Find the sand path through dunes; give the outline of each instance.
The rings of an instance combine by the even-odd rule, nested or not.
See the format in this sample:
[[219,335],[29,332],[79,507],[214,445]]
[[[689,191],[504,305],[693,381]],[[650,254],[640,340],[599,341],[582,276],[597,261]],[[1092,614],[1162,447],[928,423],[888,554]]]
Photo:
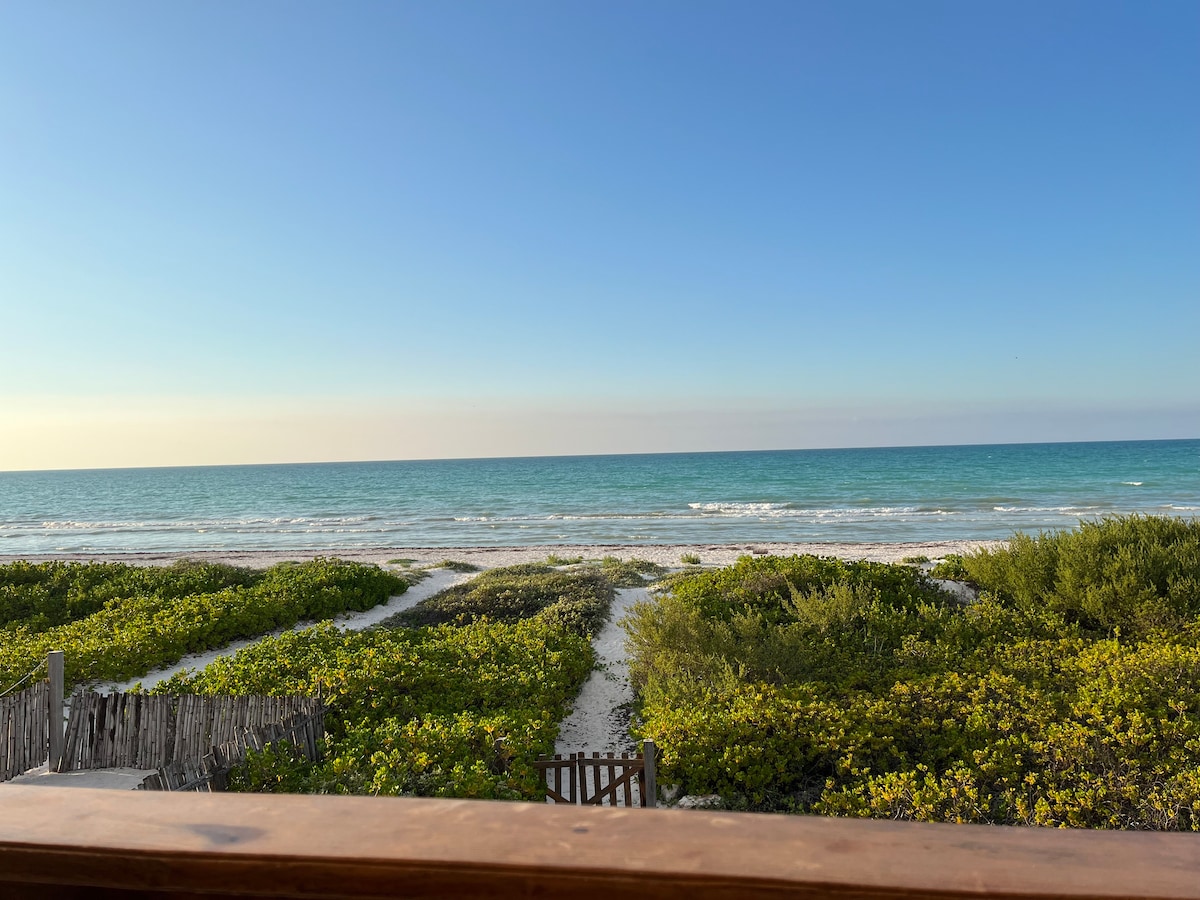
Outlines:
[[634,742],[628,732],[633,691],[629,682],[625,648],[625,633],[618,623],[633,604],[648,599],[648,590],[643,587],[618,590],[612,604],[610,619],[592,641],[597,655],[597,666],[583,686],[572,711],[561,724],[555,752],[564,756],[576,752],[622,752],[635,750]]

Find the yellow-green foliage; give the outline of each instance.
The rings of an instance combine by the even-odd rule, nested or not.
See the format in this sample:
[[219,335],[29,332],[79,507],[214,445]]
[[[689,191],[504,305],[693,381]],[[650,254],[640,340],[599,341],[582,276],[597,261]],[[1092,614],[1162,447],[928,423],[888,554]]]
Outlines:
[[624,561],[616,557],[606,556],[600,561],[599,566],[601,572],[614,586],[627,588],[644,586],[648,580],[653,580],[661,577],[666,571],[664,567],[650,561],[636,558]]
[[1077,530],[1031,536],[1015,534],[1006,549],[978,552],[961,558],[968,579],[1023,608],[1051,608],[1093,630],[1106,632],[1114,628],[1143,632],[1188,621],[1200,614],[1200,521],[1148,516],[1128,516],[1081,524]]
[[[366,610],[407,589],[404,581],[373,566],[321,558],[304,564],[285,563],[259,574],[208,565],[139,570],[124,566],[66,566],[50,563],[49,575],[60,581],[69,608],[93,611],[49,628],[43,612],[0,629],[0,687],[16,680],[43,660],[49,650],[64,650],[67,684],[130,679],[175,662],[188,653],[218,647],[238,638],[255,636],[308,619],[322,619],[347,610]],[[0,569],[0,580],[17,569],[22,576],[28,572],[19,565]],[[230,586],[194,594],[194,588],[220,588],[222,582]]]
[[84,563],[55,561],[39,563],[18,561],[0,566],[0,625],[21,624],[27,631],[40,631],[88,616],[100,610],[111,600],[144,597],[168,599],[213,592],[232,587],[248,587],[262,579],[262,573],[249,569],[184,560],[167,567],[135,566],[118,563]]
[[[719,793],[734,807],[921,820],[1114,828],[1200,829],[1200,625],[1187,587],[1198,572],[1191,556],[1196,525],[1137,518],[1085,526],[1079,532],[1014,541],[1013,552],[966,558],[973,577],[992,590],[966,608],[881,570],[833,567],[826,561],[746,559],[726,570],[679,582],[671,594],[635,609],[627,621],[634,679],[641,695],[642,733],[659,741],[662,779],[692,793]],[[1036,563],[1029,573],[1014,571],[1028,559]]]
[[488,571],[465,583],[449,588],[394,617],[388,624],[414,626],[470,622],[482,617],[495,621],[514,622],[539,613],[556,617],[563,624],[584,634],[596,632],[604,623],[613,595],[613,585],[606,576],[595,570],[561,571],[548,566],[525,564]]
[[325,762],[314,768],[279,757],[255,761],[256,774],[244,779],[247,788],[348,793],[414,794],[519,799],[541,796],[533,761],[539,753],[552,752],[557,725],[594,663],[588,639],[539,617],[512,623],[479,621],[459,626],[347,632],[325,625],[270,638],[214,662],[201,673],[180,675],[156,687],[157,692],[239,694],[320,694],[329,706],[326,723],[329,739]]
[[[482,575],[474,589],[454,588],[420,606],[421,616],[440,619],[446,624],[348,633],[326,625],[270,638],[211,664],[201,673],[179,675],[155,689],[164,692],[255,694],[319,694],[326,700],[328,741],[324,761],[314,767],[282,750],[252,756],[246,768],[235,775],[234,786],[242,790],[424,795],[508,799],[540,799],[544,796],[533,762],[539,754],[552,752],[558,724],[593,667],[594,656],[584,623],[604,619],[612,593],[610,584],[595,577],[546,571],[544,567],[521,567]],[[496,621],[485,615],[489,602],[504,621]]]

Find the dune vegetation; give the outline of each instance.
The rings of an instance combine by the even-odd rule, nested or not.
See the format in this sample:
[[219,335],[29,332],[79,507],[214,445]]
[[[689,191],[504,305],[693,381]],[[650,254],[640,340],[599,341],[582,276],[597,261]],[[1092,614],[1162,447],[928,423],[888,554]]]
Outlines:
[[41,663],[51,649],[64,651],[67,686],[106,681],[125,681],[172,664],[187,654],[220,647],[236,639],[253,637],[308,620],[322,620],[350,610],[367,610],[408,589],[404,580],[373,566],[327,558],[301,563],[283,563],[262,571],[186,561],[167,567],[140,567],[117,563],[17,562],[0,566],[0,688],[14,682]]
[[949,560],[932,574],[969,580],[979,589],[978,601],[962,605],[915,568],[807,557],[743,559],[731,567],[679,577],[659,598],[635,608],[627,619],[631,672],[640,698],[639,734],[656,739],[661,751],[660,780],[693,794],[719,794],[728,808],[934,821],[1200,831],[1200,521],[1134,516],[1083,524],[1074,531],[1014,537],[1007,548]]
[[605,621],[613,594],[612,582],[596,571],[563,572],[546,565],[522,565],[488,571],[461,585],[449,588],[369,631],[349,632],[325,625],[264,640],[209,665],[200,673],[184,673],[160,684],[156,691],[179,693],[254,694],[319,694],[327,703],[325,757],[319,764],[292,758],[285,748],[252,755],[247,767],[233,777],[234,786],[242,790],[468,797],[498,799],[541,799],[544,794],[533,763],[539,754],[552,753],[559,724],[595,663],[590,637]]

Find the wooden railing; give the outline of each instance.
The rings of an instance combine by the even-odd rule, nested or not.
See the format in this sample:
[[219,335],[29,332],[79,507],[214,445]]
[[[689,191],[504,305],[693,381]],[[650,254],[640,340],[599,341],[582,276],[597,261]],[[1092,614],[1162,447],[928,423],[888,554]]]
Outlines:
[[674,898],[692,900],[774,897],[882,898],[886,897],[999,898],[1200,897],[1200,836],[938,825],[693,811],[602,808],[451,800],[126,792],[8,785],[0,794],[0,896],[9,900],[120,896],[135,900],[257,896],[323,898],[458,897]]

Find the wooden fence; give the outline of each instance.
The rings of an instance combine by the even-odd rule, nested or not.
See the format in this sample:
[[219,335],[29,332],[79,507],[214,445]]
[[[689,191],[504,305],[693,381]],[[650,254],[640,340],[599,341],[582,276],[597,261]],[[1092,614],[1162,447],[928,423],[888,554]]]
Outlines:
[[145,778],[138,790],[149,790],[218,792],[225,790],[227,776],[232,769],[244,761],[248,750],[261,751],[270,746],[282,742],[291,743],[294,753],[310,761],[316,761],[319,756],[318,742],[324,735],[323,708],[319,707],[310,714],[298,714],[281,723],[269,723],[262,726],[238,729],[234,740],[212,748],[212,752],[198,760],[185,759],[173,761]]
[[534,763],[546,788],[547,800],[557,804],[564,804],[655,807],[657,795],[654,742],[646,740],[641,754],[622,753],[618,758],[612,751],[604,755],[594,751],[590,758],[583,752],[570,754],[565,758],[559,753],[552,758],[541,757]]
[[127,766],[146,769],[166,767],[175,762],[197,765],[217,747],[243,740],[246,730],[284,722],[298,715],[312,717],[323,735],[323,706],[318,698],[300,697],[102,694],[79,691],[73,694],[60,765],[61,771]]
[[50,741],[48,683],[43,680],[22,691],[0,698],[0,781],[5,781],[46,762],[49,754]]

